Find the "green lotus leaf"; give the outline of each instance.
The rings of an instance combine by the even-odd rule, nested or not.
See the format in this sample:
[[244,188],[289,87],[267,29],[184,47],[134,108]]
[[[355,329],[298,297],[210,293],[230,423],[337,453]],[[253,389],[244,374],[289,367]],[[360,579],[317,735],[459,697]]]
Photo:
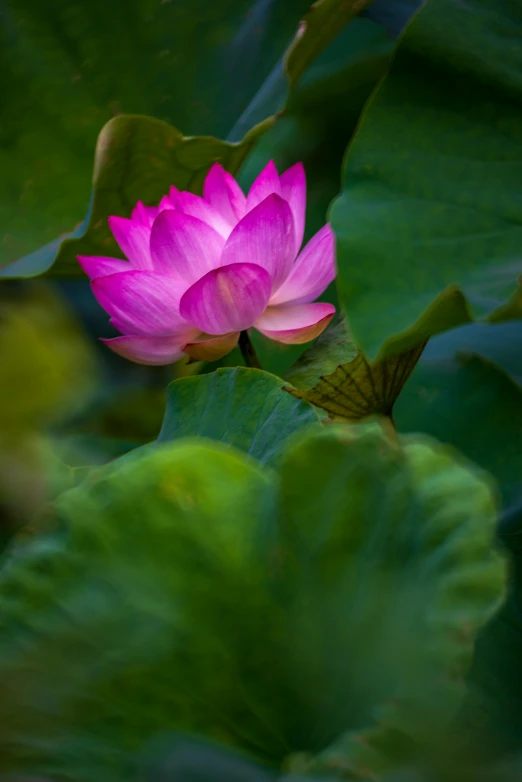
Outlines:
[[368,104],[347,155],[342,193],[331,208],[331,223],[336,235],[339,293],[355,341],[371,360],[411,348],[435,334],[473,320],[489,319],[494,322],[519,318],[522,312],[519,253],[522,240],[522,223],[518,197],[522,155],[522,130],[519,106],[522,96],[522,50],[518,43],[522,20],[514,0],[472,0],[462,3],[451,0],[427,0],[403,31],[389,71]]
[[441,736],[460,701],[461,681],[476,633],[497,605],[503,589],[505,567],[490,546],[496,516],[488,480],[450,450],[424,438],[391,439],[379,423],[348,427],[343,425],[296,435],[279,461],[278,469],[264,467],[232,448],[202,440],[180,440],[143,453],[141,457],[95,473],[56,501],[45,528],[15,542],[0,572],[0,675],[4,684],[0,707],[0,773],[37,775],[73,781],[128,780],[145,747],[159,733],[180,730],[231,746],[276,769],[304,753],[315,757],[345,733],[370,725],[377,709],[393,701],[400,717],[392,728],[414,745]]
[[254,369],[237,367],[232,369],[224,368],[212,373],[174,381],[168,388],[166,412],[158,443],[166,442],[189,436],[202,436],[231,445],[247,453],[262,462],[273,463],[277,458],[285,439],[302,427],[318,424],[318,418],[309,403],[294,400],[282,392],[283,381],[270,374]]

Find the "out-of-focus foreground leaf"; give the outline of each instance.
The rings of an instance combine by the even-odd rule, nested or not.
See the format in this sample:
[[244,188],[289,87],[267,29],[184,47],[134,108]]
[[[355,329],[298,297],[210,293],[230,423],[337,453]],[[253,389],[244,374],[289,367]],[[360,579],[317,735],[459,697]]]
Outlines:
[[379,703],[392,707],[394,717],[387,726],[401,750],[379,757],[374,771],[404,762],[405,748],[439,739],[458,704],[475,632],[492,613],[502,593],[504,568],[491,546],[495,514],[487,479],[435,442],[418,438],[390,441],[378,423],[309,432],[291,444],[279,463],[279,475],[230,447],[203,441],[181,440],[102,470],[58,499],[46,530],[14,545],[0,572],[0,676],[4,684],[0,707],[0,773],[45,775],[72,780],[128,780],[137,756],[158,731],[186,730],[236,747],[276,767],[295,754],[322,752],[339,735],[370,728]]
[[28,517],[43,501],[53,482],[65,468],[53,454],[51,446],[44,438],[44,430],[82,408],[93,391],[96,373],[92,350],[73,317],[61,300],[42,284],[33,284],[17,289],[1,290],[0,303],[0,540],[9,534],[13,525]]
[[464,4],[448,0],[428,0],[407,27],[399,43],[389,72],[369,103],[347,156],[343,191],[330,210],[337,243],[339,293],[355,340],[369,358],[403,351],[437,333],[472,320],[487,318],[496,321],[522,316],[522,298],[518,281],[522,268],[519,261],[522,232],[519,185],[522,168],[520,108],[522,100],[522,51],[516,34],[522,30],[522,12],[519,4],[510,0],[470,0]]
[[522,729],[522,693],[520,671],[522,651],[522,590],[520,541],[522,529],[522,326],[520,320],[494,325],[470,324],[443,334],[431,340],[396,406],[395,422],[401,432],[423,431],[453,445],[494,475],[501,491],[502,513],[498,536],[511,554],[510,591],[505,604],[487,626],[478,641],[471,677],[473,692],[459,721],[459,731],[465,734],[478,762],[489,762],[492,755],[520,752]]
[[1,370],[0,401],[0,428],[5,433],[11,431],[15,433],[55,421],[81,407],[92,390],[94,365],[92,350],[70,312],[64,307],[63,303],[49,288],[34,283],[19,289],[0,289],[0,354]]

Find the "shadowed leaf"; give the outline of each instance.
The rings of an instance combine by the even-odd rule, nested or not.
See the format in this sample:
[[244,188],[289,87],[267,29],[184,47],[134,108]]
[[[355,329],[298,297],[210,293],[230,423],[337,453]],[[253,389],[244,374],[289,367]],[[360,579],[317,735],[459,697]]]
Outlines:
[[437,336],[430,340],[422,356],[398,400],[394,412],[394,420],[399,432],[423,432],[452,445],[494,476],[499,485],[504,511],[522,501],[522,390],[520,384],[522,377],[522,354],[521,350],[522,324],[518,321],[495,325],[470,324]]
[[336,236],[339,298],[348,316],[355,341],[371,360],[404,351],[440,332],[471,321],[489,319],[495,322],[521,317],[522,311],[520,248],[522,244],[522,215],[519,196],[522,167],[522,126],[519,119],[522,96],[522,48],[517,44],[522,32],[522,8],[512,0],[427,0],[403,31],[389,71],[370,100],[347,155],[342,192],[331,208],[331,223]]
[[339,32],[342,28],[369,5],[373,0],[318,0],[310,8],[301,22],[295,39],[286,52],[284,59],[284,64],[288,79],[291,87],[295,85],[308,66],[324,49],[327,45]]
[[374,363],[368,361],[361,352],[349,363],[341,365],[331,374],[322,376],[317,384],[309,390],[302,390],[285,387],[286,391],[296,398],[304,399],[328,412],[331,418],[355,421],[377,414],[392,417],[393,407],[401,391],[419,359],[426,343],[424,343],[411,350]]

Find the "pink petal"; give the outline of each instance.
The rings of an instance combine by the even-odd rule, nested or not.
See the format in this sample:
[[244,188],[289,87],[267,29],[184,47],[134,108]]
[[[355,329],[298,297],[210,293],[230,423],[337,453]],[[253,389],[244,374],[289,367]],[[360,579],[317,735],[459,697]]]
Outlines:
[[316,303],[274,307],[270,307],[256,320],[255,328],[271,339],[287,344],[303,344],[315,338],[327,327],[335,312],[335,307],[327,303],[318,302]]
[[220,265],[222,252],[225,242],[224,238],[212,227],[198,218],[177,211],[169,210],[161,213],[154,222],[151,233],[150,244],[152,259],[155,269],[165,274],[174,274],[190,285],[209,271]]
[[196,360],[205,361],[215,361],[223,357],[229,353],[236,347],[239,337],[240,332],[237,331],[227,335],[204,339],[189,343],[184,346],[184,352]]
[[280,181],[274,161],[270,161],[257,177],[251,187],[246,200],[246,209],[247,213],[273,193],[282,196]]
[[179,301],[182,291],[171,277],[145,271],[133,270],[95,279],[91,283],[92,290],[98,301],[114,320],[120,330],[134,335],[138,334],[158,336],[171,336],[187,329],[188,325],[179,315]]
[[318,297],[335,278],[335,238],[330,226],[326,223],[310,240],[303,249],[295,261],[287,278],[271,298],[270,305],[278,305],[286,303],[298,304],[312,301]]
[[150,231],[146,226],[132,220],[115,216],[108,217],[109,226],[118,244],[126,257],[136,269],[150,269],[152,266],[149,247]]
[[216,208],[200,197],[188,192],[181,192],[178,197],[178,206],[179,210],[186,214],[193,216],[206,223],[216,230],[222,236],[227,239],[233,227],[229,223]]
[[131,214],[131,219],[135,222],[137,222],[149,228],[151,228],[153,222],[158,213],[158,208],[153,206],[146,206],[140,201],[138,201]]
[[213,270],[193,284],[182,297],[180,303],[180,312],[185,319],[195,325],[204,332],[211,335],[222,335],[249,328],[265,309],[270,295],[271,281],[268,272],[263,268],[250,263],[237,263]]
[[215,163],[210,169],[206,177],[204,184],[204,197],[207,202],[219,211],[226,220],[233,226],[240,219],[244,216],[246,209],[246,199],[244,194],[240,187],[232,175],[224,170],[224,169],[219,163]]
[[180,192],[177,187],[173,186],[171,186],[169,190],[169,197],[172,203],[175,204],[177,203],[177,198]]
[[304,168],[302,163],[297,163],[281,175],[280,180],[282,197],[288,202],[291,208],[294,220],[295,236],[295,253],[298,253],[302,243],[305,225],[306,195],[306,180]]
[[162,211],[176,209],[178,205],[178,196],[177,194],[172,197],[171,198],[170,194],[162,197],[158,206],[157,211],[158,216]]
[[78,263],[87,275],[91,279],[131,270],[132,268],[128,261],[106,257],[77,256]]
[[223,265],[246,262],[252,263],[265,268],[272,277],[272,290],[276,291],[289,274],[294,257],[294,240],[293,217],[288,203],[279,196],[272,194],[245,216],[234,228],[225,245],[221,261]]
[[175,362],[183,356],[182,346],[184,338],[179,336],[159,337],[133,336],[123,336],[111,339],[100,339],[104,344],[116,353],[134,362],[149,365],[165,365]]

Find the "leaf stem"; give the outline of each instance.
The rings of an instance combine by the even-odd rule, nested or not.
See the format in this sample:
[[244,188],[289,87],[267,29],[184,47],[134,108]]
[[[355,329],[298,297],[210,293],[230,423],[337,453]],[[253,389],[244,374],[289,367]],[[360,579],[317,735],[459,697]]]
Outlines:
[[240,332],[239,345],[243,358],[247,367],[262,369],[261,365],[253,345],[246,330]]

